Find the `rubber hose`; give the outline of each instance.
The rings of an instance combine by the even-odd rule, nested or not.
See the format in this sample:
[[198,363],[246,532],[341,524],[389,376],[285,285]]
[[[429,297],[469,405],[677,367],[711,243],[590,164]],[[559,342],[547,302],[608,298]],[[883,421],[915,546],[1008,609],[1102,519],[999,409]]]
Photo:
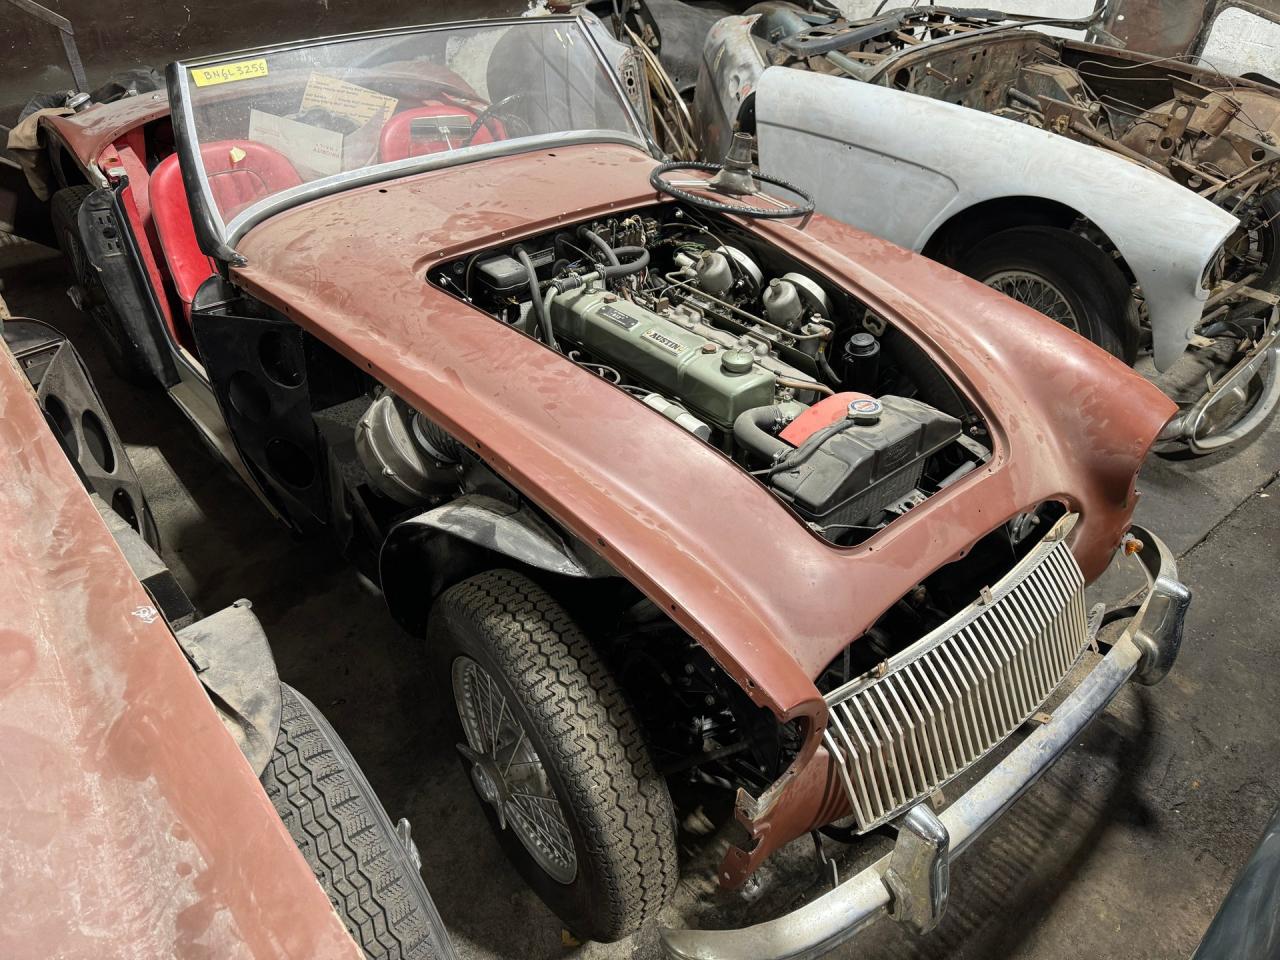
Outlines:
[[534,266],[531,259],[523,247],[516,247],[514,253],[526,270],[528,284],[535,312],[538,318],[538,325],[547,344],[554,349],[559,350],[554,335],[546,308],[540,290]]
[[837,388],[841,385],[841,379],[831,366],[824,353],[820,352],[816,356],[816,363],[823,376],[828,379],[829,383],[833,386]]
[[850,428],[854,422],[851,418],[844,418],[813,433],[798,447],[793,448],[788,446],[787,453],[771,467],[765,477],[769,478],[787,469],[792,469],[806,463],[829,438]]
[[648,266],[650,259],[650,255],[647,248],[640,246],[621,246],[610,250],[621,260],[628,257],[636,257],[629,262],[599,267],[598,272],[602,280],[607,280],[640,272]]
[[579,235],[585,239],[603,254],[611,266],[618,266],[620,262],[618,257],[613,248],[597,233],[583,225],[579,230]]
[[772,463],[793,451],[793,447],[773,434],[769,429],[786,420],[786,413],[778,404],[747,409],[734,420],[733,433],[735,441],[747,449]]

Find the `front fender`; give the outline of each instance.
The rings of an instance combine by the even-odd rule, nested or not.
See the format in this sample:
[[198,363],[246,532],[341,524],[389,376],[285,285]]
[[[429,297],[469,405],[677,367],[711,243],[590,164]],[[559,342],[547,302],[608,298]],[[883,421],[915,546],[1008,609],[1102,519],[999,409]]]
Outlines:
[[612,569],[578,541],[566,539],[526,504],[515,505],[484,495],[467,495],[398,523],[385,539],[379,558],[379,573],[384,596],[393,615],[409,630],[417,633],[424,627],[432,602],[445,588],[492,564],[495,557],[509,559],[519,564],[563,576],[588,579],[615,575]]
[[1153,333],[1154,361],[1164,370],[1183,352],[1201,316],[1208,293],[1200,284],[1206,268],[1239,221],[1230,214],[1165,177],[1108,151],[1001,117],[885,87],[783,67],[770,67],[760,77],[754,93],[761,172],[785,178],[813,192],[819,211],[918,252],[950,218],[983,201],[1012,197],[1037,197],[1062,203],[1091,220],[1112,241],[1133,272],[1147,302]]

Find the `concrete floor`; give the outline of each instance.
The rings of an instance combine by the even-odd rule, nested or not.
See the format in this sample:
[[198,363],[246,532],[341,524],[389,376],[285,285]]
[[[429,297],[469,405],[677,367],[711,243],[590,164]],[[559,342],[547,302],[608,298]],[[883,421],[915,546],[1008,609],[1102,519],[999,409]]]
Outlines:
[[[1272,579],[1280,554],[1280,427],[1273,421],[1252,443],[1229,455],[1182,461],[1153,460],[1144,473],[1139,516],[1181,555],[1183,576],[1196,593],[1182,656],[1173,675],[1158,688],[1128,688],[1076,746],[954,869],[949,917],[932,936],[917,941],[888,923],[833,955],[848,958],[1165,958],[1189,955],[1280,797],[1275,771],[1280,764],[1280,699],[1273,679],[1280,664],[1280,596]],[[248,596],[271,636],[282,677],[316,701],[348,742],[393,816],[409,816],[424,856],[424,874],[464,958],[657,957],[653,930],[620,945],[565,946],[559,924],[506,865],[463,775],[424,676],[419,639],[403,634],[324,542],[295,542],[203,447],[163,393],[142,391],[115,380],[98,354],[96,340],[62,293],[67,282],[60,259],[38,248],[0,246],[0,278],[12,312],[49,321],[72,337],[86,358],[147,491],[164,541],[164,555],[199,607],[209,612]],[[766,918],[819,893],[809,842],[797,842],[770,861],[750,894],[718,893],[711,879],[719,844],[709,839],[686,849],[681,889],[667,922],[712,927]],[[1109,575],[1103,591],[1117,601],[1132,581]],[[852,867],[879,851],[864,850]]]

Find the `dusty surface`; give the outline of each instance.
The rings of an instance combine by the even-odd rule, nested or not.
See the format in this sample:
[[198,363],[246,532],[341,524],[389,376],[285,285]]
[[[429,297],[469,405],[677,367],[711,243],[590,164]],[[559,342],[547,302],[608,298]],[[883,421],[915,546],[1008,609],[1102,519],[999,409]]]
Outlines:
[[[1189,955],[1280,796],[1270,773],[1280,761],[1280,699],[1271,680],[1280,664],[1274,629],[1280,606],[1271,575],[1280,556],[1280,430],[1274,421],[1250,445],[1233,454],[1195,461],[1153,461],[1145,472],[1140,516],[1183,556],[1183,576],[1196,592],[1183,655],[1171,679],[1155,689],[1128,689],[1073,750],[954,871],[952,913],[934,937],[918,942],[885,924],[837,957],[1071,958],[1111,956],[1163,958]],[[295,543],[202,447],[164,394],[148,394],[115,380],[96,353],[94,340],[65,297],[61,262],[29,247],[0,247],[0,274],[11,310],[50,321],[80,344],[143,481],[164,540],[164,555],[200,607],[212,611],[243,595],[251,598],[274,643],[281,675],[321,706],[360,760],[393,816],[409,816],[424,854],[424,874],[465,958],[657,957],[652,933],[614,947],[565,948],[558,923],[504,863],[440,725],[444,710],[429,691],[418,639],[403,634],[336,556],[321,543]],[[795,843],[767,865],[761,885],[749,895],[715,893],[709,882],[710,844],[703,843],[686,858],[681,893],[669,919],[710,926],[779,910],[817,892],[809,844]],[[1125,579],[1111,578],[1109,592],[1123,592]]]
[[247,763],[218,718],[194,673],[112,539],[45,421],[26,378],[7,354],[0,361],[0,530],[0,769],[4,787],[0,810],[0,888],[6,892],[5,918],[0,925],[0,955],[17,960],[39,957],[92,958],[116,955],[357,960],[359,954]]

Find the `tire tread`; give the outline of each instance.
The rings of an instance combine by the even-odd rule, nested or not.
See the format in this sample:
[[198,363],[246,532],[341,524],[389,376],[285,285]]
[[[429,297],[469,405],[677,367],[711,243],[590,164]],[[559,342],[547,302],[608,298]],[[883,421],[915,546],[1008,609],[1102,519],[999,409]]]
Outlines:
[[540,729],[550,733],[555,762],[571,782],[587,785],[567,800],[592,847],[588,855],[604,865],[601,878],[607,909],[596,930],[573,932],[608,941],[620,939],[655,918],[672,895],[678,880],[673,809],[667,787],[652,763],[639,722],[607,667],[583,633],[555,599],[521,573],[498,569],[479,574],[450,588],[439,598],[437,612],[447,619],[464,617],[479,625],[506,676],[513,680]]
[[333,905],[370,960],[451,960],[455,957],[433,903],[373,793],[336,735],[302,696],[283,684],[281,724],[274,754],[262,778],[265,791]]

